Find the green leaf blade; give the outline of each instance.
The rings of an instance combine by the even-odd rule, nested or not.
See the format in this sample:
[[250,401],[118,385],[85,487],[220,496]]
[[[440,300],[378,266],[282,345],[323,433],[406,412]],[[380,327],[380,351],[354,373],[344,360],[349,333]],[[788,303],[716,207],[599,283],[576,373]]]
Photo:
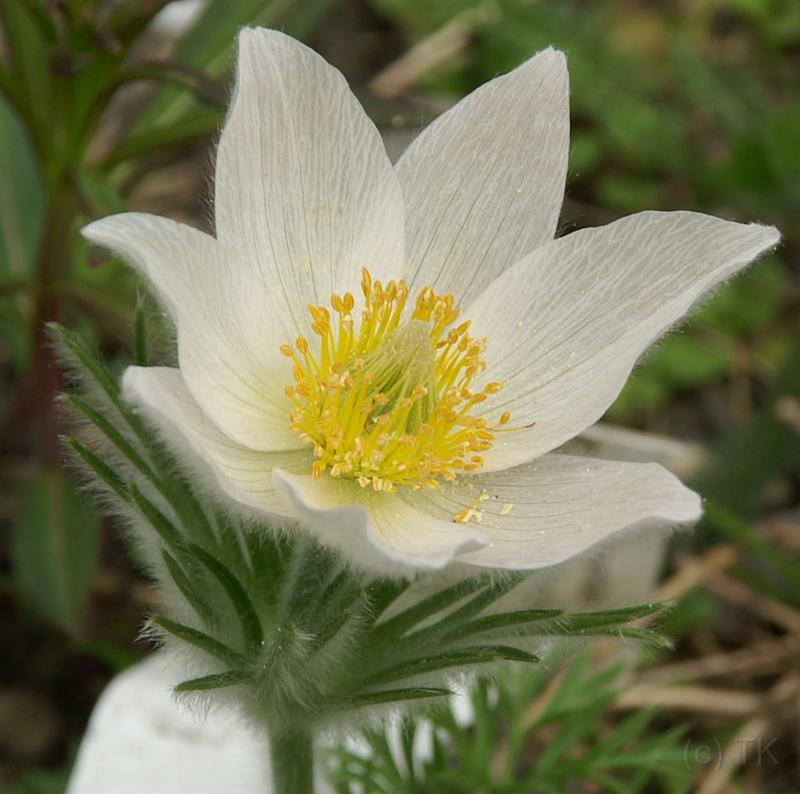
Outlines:
[[124,479],[96,454],[77,439],[68,437],[63,440],[83,462],[88,467],[124,502],[129,501],[130,495]]
[[233,667],[242,667],[245,659],[240,654],[223,643],[196,629],[174,621],[162,616],[154,616],[149,619],[151,623],[175,637],[201,650]]
[[476,634],[504,629],[511,629],[536,623],[546,622],[560,618],[564,615],[563,610],[553,609],[533,609],[529,610],[521,610],[484,616],[464,623],[445,635],[449,639],[461,638]]
[[175,693],[181,693],[195,691],[204,691],[228,687],[238,685],[248,680],[247,674],[241,671],[235,670],[231,670],[222,673],[209,675],[189,680],[182,682],[175,687]]
[[412,687],[361,694],[347,700],[348,705],[355,708],[413,700],[447,697],[453,694],[451,690],[445,688],[425,687]]
[[238,617],[244,640],[250,649],[259,648],[263,642],[263,629],[257,613],[243,585],[223,563],[194,542],[188,546],[191,552],[209,571],[224,589]]
[[55,469],[43,469],[30,484],[23,498],[21,508],[12,527],[11,548],[14,582],[21,596],[39,613],[74,637],[81,636],[90,591],[99,560],[100,520],[89,498],[76,488],[63,472]]
[[530,663],[539,663],[540,657],[516,647],[503,645],[482,645],[454,649],[441,654],[411,659],[372,674],[361,685],[367,687],[404,679],[431,672],[471,665],[508,661]]

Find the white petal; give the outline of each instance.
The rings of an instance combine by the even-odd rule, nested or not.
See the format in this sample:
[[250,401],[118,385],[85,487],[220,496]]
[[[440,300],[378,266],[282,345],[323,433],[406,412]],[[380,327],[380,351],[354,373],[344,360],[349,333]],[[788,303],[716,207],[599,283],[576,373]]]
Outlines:
[[274,486],[292,505],[299,518],[323,545],[337,549],[355,565],[380,574],[399,574],[422,570],[438,570],[452,561],[457,554],[478,548],[488,541],[480,528],[438,519],[417,510],[398,494],[376,493],[352,481],[323,477],[318,480],[309,475],[297,475],[277,468],[274,473]]
[[139,408],[159,429],[170,445],[180,453],[182,459],[190,461],[193,469],[207,480],[211,480],[222,493],[239,505],[259,514],[264,513],[274,517],[292,517],[291,508],[277,493],[272,483],[272,469],[277,466],[297,471],[307,470],[312,459],[308,451],[280,452],[261,452],[243,447],[225,435],[203,412],[187,389],[179,370],[165,367],[129,367],[124,374],[122,383],[124,398]]
[[414,285],[432,285],[437,291],[452,292],[464,307],[497,276],[523,256],[553,239],[563,198],[569,143],[568,75],[563,54],[549,48],[511,72],[484,84],[424,130],[396,164],[407,206],[407,255]]
[[465,317],[472,320],[471,334],[488,337],[486,380],[503,382],[504,388],[481,405],[480,414],[495,421],[504,410],[513,413],[509,426],[527,428],[499,434],[494,447],[486,453],[485,470],[494,470],[521,463],[554,449],[599,419],[620,391],[638,358],[649,345],[685,314],[702,295],[777,243],[778,231],[769,227],[733,223],[691,212],[643,212],[599,228],[581,230],[546,245],[505,272],[466,310]]
[[443,520],[464,508],[475,506],[481,517],[479,526],[491,539],[490,543],[477,551],[459,555],[459,561],[478,566],[521,570],[534,569],[556,564],[575,556],[620,531],[645,526],[651,530],[697,521],[701,514],[700,498],[659,465],[606,461],[552,453],[530,463],[505,471],[466,477],[436,490],[428,490],[405,497],[417,508]]
[[283,309],[294,329],[287,342],[299,334],[307,335],[310,326],[307,303],[327,304],[331,294],[358,290],[361,268],[367,266],[381,278],[400,271],[403,254],[403,195],[378,133],[349,89],[343,76],[313,51],[280,32],[263,29],[243,29],[239,38],[238,78],[234,101],[219,143],[216,167],[215,212],[218,239],[243,249],[249,262],[258,269],[265,287],[279,294]]
[[278,352],[282,341],[277,322],[280,307],[272,303],[273,295],[235,252],[195,229],[164,218],[138,213],[124,213],[97,220],[83,229],[83,234],[90,242],[107,247],[136,267],[148,280],[171,315],[178,332],[178,351],[182,373],[192,394],[205,411],[225,432],[244,445],[264,450],[288,450],[300,447],[298,437],[289,429],[289,406],[282,388],[292,381],[287,359]]
[[524,609],[562,609],[575,612],[591,610],[610,609],[641,604],[652,598],[664,567],[664,563],[670,543],[670,532],[664,531],[663,520],[651,526],[644,522],[633,529],[620,532],[586,552],[555,565],[537,571],[536,575],[530,576],[495,603],[493,611]]
[[169,312],[173,322],[177,325],[181,316],[186,315],[196,301],[201,300],[209,293],[216,294],[217,284],[223,281],[220,274],[220,248],[214,238],[194,228],[163,217],[141,213],[121,213],[102,218],[83,227],[82,234],[91,243],[111,250],[136,269],[151,285],[160,301]]

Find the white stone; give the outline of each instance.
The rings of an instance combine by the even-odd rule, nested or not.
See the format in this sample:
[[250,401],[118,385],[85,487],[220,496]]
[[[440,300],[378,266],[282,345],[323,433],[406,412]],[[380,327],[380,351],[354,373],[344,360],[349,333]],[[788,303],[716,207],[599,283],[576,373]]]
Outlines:
[[115,677],[99,699],[92,716],[66,794],[178,794],[185,791],[194,794],[267,794],[272,791],[267,744],[254,731],[218,713],[211,713],[205,718],[192,713],[178,703],[170,690],[175,681],[168,672],[161,654],[156,654]]

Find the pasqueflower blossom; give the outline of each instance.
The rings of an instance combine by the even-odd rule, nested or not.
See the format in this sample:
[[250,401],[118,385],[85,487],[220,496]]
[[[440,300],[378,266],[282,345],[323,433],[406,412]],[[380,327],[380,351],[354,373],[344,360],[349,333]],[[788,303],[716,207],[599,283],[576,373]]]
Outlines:
[[709,291],[778,242],[774,228],[735,223],[692,212],[643,212],[603,226],[554,237],[564,194],[569,135],[568,80],[564,55],[551,49],[479,88],[423,130],[393,167],[381,138],[339,73],[309,48],[274,30],[245,29],[240,34],[235,96],[216,151],[215,237],[161,217],[130,212],[101,219],[84,228],[86,239],[117,252],[145,276],[176,326],[179,367],[130,367],[123,376],[123,395],[155,424],[193,470],[207,477],[227,503],[267,521],[307,531],[357,565],[379,573],[439,569],[454,561],[493,569],[532,569],[561,562],[628,528],[687,524],[700,517],[700,498],[658,465],[597,460],[562,454],[557,449],[600,418],[623,386],[639,356]]

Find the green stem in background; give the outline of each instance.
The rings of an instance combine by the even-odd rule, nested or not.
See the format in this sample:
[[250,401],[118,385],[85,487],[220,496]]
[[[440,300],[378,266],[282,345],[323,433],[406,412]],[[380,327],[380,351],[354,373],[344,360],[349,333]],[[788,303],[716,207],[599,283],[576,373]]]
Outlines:
[[276,794],[314,794],[314,785],[313,741],[311,733],[302,729],[292,728],[286,729],[279,725],[269,732],[273,789]]
[[59,369],[54,358],[54,353],[47,337],[46,324],[58,318],[60,301],[55,285],[59,278],[63,278],[69,263],[71,252],[71,238],[77,208],[68,188],[56,183],[52,188],[48,201],[47,213],[37,265],[35,289],[35,308],[31,330],[33,359],[31,378],[30,411],[36,433],[35,446],[39,460],[55,465],[60,457],[60,444],[58,440],[58,420],[54,405],[55,398],[60,388]]

